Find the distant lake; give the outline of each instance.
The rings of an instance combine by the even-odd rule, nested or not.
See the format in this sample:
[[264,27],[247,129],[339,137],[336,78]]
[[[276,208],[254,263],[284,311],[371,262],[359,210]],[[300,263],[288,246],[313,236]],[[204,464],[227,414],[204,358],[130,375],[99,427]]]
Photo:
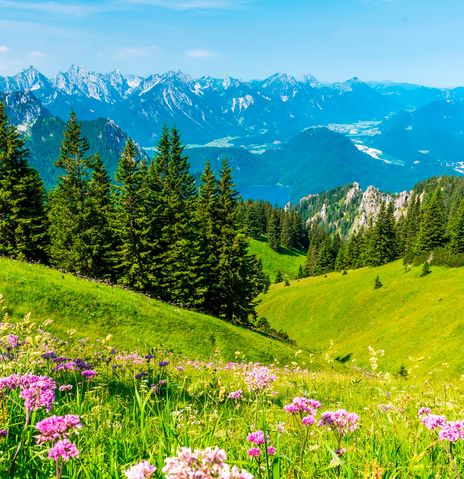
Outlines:
[[252,185],[250,186],[241,188],[240,191],[241,196],[245,199],[263,200],[268,201],[273,205],[284,206],[290,199],[290,190],[288,186],[280,185]]

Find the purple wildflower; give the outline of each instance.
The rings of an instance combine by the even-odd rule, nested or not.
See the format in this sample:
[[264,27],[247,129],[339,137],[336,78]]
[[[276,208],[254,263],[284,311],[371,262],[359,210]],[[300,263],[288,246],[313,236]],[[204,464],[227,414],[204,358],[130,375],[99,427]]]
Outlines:
[[319,427],[328,427],[340,435],[344,435],[357,429],[360,418],[357,414],[349,412],[343,409],[335,411],[328,411],[323,413],[319,422]]
[[151,478],[156,470],[156,468],[147,461],[145,459],[139,463],[132,466],[127,470],[124,473],[127,479],[144,479]]
[[66,437],[65,439],[57,441],[57,442],[48,452],[48,457],[53,460],[57,462],[61,459],[61,460],[66,461],[72,457],[76,458],[79,457],[79,452],[77,449],[75,444],[70,442]]

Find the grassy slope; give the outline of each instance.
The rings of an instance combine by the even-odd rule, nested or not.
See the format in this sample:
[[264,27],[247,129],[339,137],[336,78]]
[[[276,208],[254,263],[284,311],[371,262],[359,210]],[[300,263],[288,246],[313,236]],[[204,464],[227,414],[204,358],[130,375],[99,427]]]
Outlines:
[[206,315],[180,309],[123,289],[93,282],[58,272],[47,267],[0,259],[0,293],[4,296],[7,309],[15,318],[32,311],[33,318],[38,320],[53,319],[52,331],[59,334],[74,328],[79,336],[102,338],[111,332],[115,346],[126,349],[159,347],[192,357],[203,358],[211,357],[217,347],[224,359],[233,359],[236,351],[243,352],[248,360],[271,362],[275,358],[282,361],[294,359],[294,348]]
[[281,247],[280,251],[276,252],[269,247],[266,241],[260,241],[251,239],[250,244],[249,251],[261,258],[265,273],[269,275],[272,282],[274,281],[278,270],[280,270],[283,275],[286,275],[290,278],[295,278],[297,274],[300,265],[304,265],[306,256],[301,250],[285,248]]
[[[351,271],[346,276],[336,272],[325,277],[309,278],[291,283],[291,287],[273,286],[258,308],[260,314],[266,317],[274,327],[283,329],[302,346],[318,351],[329,350],[333,341],[332,357],[352,353],[354,358],[365,365],[368,361],[368,346],[385,350],[385,356],[379,362],[392,370],[397,370],[403,362],[408,368],[420,364],[419,369],[425,371],[431,367],[438,367],[445,362],[451,366],[451,370],[464,372],[464,357],[461,352],[464,341],[464,268],[452,269],[433,267],[430,275],[420,278],[420,267],[406,273],[400,261],[378,268],[367,268]],[[375,275],[379,275],[384,285],[381,289],[373,290]],[[409,356],[424,358],[419,364]]]

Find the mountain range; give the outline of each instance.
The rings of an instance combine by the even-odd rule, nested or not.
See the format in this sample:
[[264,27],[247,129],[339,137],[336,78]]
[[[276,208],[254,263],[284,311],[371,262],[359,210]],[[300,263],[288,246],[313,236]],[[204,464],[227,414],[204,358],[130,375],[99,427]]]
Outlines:
[[140,154],[150,156],[163,125],[177,125],[187,146],[193,173],[199,176],[207,159],[217,168],[224,157],[228,158],[234,169],[238,188],[242,196],[267,199],[275,203],[297,202],[301,197],[358,181],[363,189],[371,184],[386,191],[398,191],[411,188],[416,182],[434,175],[464,174],[464,88],[443,89],[407,84],[364,82],[356,78],[340,83],[322,83],[309,74],[297,79],[287,74],[275,74],[265,79],[245,81],[228,77],[221,79],[204,76],[196,79],[177,71],[145,76],[124,75],[117,70],[104,74],[89,71],[74,65],[50,79],[32,66],[11,77],[0,77],[0,98],[5,101],[10,119],[26,137],[33,165],[38,168],[48,187],[53,185],[59,173],[53,164],[58,152],[65,121],[73,109],[83,123],[83,131],[91,145],[91,152],[99,151],[110,173],[114,173],[120,152],[129,134],[141,145]]
[[381,120],[388,114],[406,108],[421,106],[429,100],[443,99],[447,95],[454,94],[437,89],[408,85],[390,86],[382,84],[368,84],[354,78],[345,82],[328,84],[319,82],[312,75],[305,75],[298,79],[288,74],[277,73],[265,79],[245,81],[233,78],[191,77],[181,72],[170,72],[145,76],[124,75],[117,70],[103,74],[89,71],[73,64],[66,72],[59,72],[54,78],[48,78],[32,66],[11,77],[0,77],[0,91],[7,93],[18,91],[32,92],[52,114],[64,118],[73,108],[82,120],[91,120],[100,117],[111,118],[143,146],[153,145],[163,123],[176,124],[188,142],[202,143],[226,136],[252,137],[266,133],[275,139],[287,138],[310,126],[332,123],[346,123],[363,120]]

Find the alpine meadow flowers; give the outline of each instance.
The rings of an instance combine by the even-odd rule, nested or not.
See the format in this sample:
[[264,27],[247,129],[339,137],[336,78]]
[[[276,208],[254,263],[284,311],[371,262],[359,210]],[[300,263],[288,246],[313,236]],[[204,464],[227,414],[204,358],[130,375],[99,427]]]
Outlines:
[[223,362],[217,357],[207,360],[179,358],[170,351],[120,351],[111,343],[74,338],[58,339],[46,331],[46,326],[18,321],[17,325],[0,326],[0,478],[101,479],[257,479],[357,477],[371,479],[382,471],[393,477],[408,477],[408,467],[420,478],[423,471],[432,471],[438,477],[458,477],[464,465],[464,421],[454,417],[455,411],[464,410],[464,386],[457,382],[449,390],[437,387],[433,410],[420,404],[431,403],[431,384],[413,383],[412,379],[398,381],[370,371],[354,370],[360,380],[353,381],[350,373],[305,369],[305,365],[249,364],[238,355],[234,361]]

